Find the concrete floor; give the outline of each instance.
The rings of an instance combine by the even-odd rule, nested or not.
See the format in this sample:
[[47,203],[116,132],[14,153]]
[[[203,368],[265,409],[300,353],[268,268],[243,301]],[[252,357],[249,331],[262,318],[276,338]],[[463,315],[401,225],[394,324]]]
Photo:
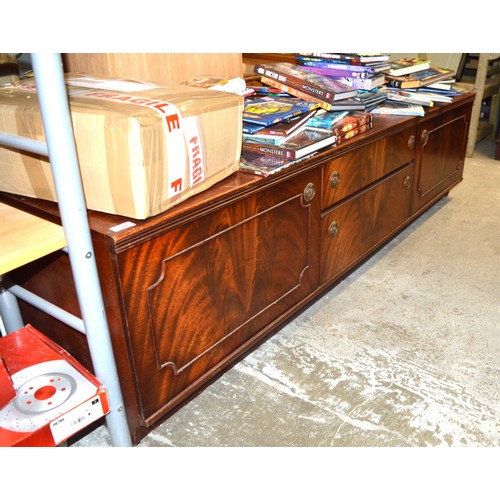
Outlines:
[[[494,142],[483,140],[477,146],[473,157],[466,159],[464,180],[443,199],[360,268],[214,383],[144,439],[138,447],[496,447],[500,444],[500,163],[494,160]],[[111,446],[107,430],[104,425],[71,445],[77,447]]]

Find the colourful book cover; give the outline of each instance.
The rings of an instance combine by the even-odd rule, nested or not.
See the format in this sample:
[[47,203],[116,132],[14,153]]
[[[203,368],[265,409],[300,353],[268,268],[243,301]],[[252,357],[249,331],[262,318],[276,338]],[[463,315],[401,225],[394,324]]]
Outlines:
[[455,75],[455,71],[447,69],[435,67],[430,67],[430,68],[407,75],[399,76],[392,76],[386,75],[386,81],[389,86],[399,88],[415,88],[424,87],[430,84],[451,78]]
[[365,77],[366,75],[370,75],[374,73],[371,69],[366,67],[343,64],[328,63],[312,61],[304,61],[300,64],[311,71],[325,76],[342,77]]
[[347,85],[331,78],[317,74],[302,66],[296,65],[289,63],[278,63],[274,64],[257,64],[254,68],[254,72],[276,82],[285,84],[325,102],[330,103],[340,99],[343,99],[355,96],[357,92]]
[[323,110],[319,110],[314,117],[308,120],[307,127],[314,128],[320,128],[329,130],[337,123],[348,115],[349,111],[334,112],[330,112]]
[[294,97],[264,96],[265,97],[254,99],[249,99],[245,101],[242,118],[244,122],[267,126],[283,121],[302,114],[311,110],[319,107],[318,103],[307,101]]
[[395,60],[389,62],[391,68],[385,71],[385,73],[392,76],[401,76],[413,73],[419,71],[427,69],[430,67],[430,60],[426,60],[418,58],[403,58]]
[[326,130],[315,130],[306,128],[294,137],[278,146],[266,145],[243,141],[242,146],[242,151],[258,153],[259,154],[279,157],[291,160],[301,158],[306,155],[328,146],[335,144],[337,136],[331,132]]

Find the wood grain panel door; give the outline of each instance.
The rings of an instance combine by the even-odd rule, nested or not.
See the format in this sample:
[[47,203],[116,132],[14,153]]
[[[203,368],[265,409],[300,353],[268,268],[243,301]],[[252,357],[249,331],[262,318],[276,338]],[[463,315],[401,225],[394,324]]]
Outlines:
[[236,203],[144,243],[118,256],[129,338],[144,422],[147,426],[209,378],[218,369],[241,353],[260,337],[267,327],[317,288],[319,273],[319,231],[320,215],[319,171],[301,175]]

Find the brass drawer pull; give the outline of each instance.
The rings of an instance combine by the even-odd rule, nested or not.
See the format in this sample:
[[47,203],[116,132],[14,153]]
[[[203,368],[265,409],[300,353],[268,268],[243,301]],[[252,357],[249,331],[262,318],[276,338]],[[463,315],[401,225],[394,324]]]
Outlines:
[[335,222],[330,223],[328,230],[328,234],[330,238],[335,238],[333,237],[337,236],[339,229],[338,223],[334,221]]
[[411,178],[409,175],[405,177],[403,184],[404,189],[410,189],[411,185]]
[[409,137],[408,142],[408,148],[411,150],[413,150],[415,146],[415,136],[413,134]]
[[303,194],[304,198],[306,202],[309,202],[314,198],[315,194],[315,187],[313,183],[308,183],[305,188]]
[[422,147],[423,147],[427,144],[429,137],[429,132],[426,130],[424,130],[421,135]]
[[333,188],[337,188],[340,182],[340,173],[337,171],[335,171],[331,174],[330,179],[330,187]]

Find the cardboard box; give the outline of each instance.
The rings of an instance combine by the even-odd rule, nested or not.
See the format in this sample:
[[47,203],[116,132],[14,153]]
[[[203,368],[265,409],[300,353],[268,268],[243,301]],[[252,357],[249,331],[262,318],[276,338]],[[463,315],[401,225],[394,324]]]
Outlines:
[[109,403],[105,387],[99,381],[64,350],[30,325],[0,338],[0,355],[4,369],[0,370],[0,385],[3,394],[0,407],[0,447],[24,446],[50,447],[60,444],[76,433],[105,415],[109,412]]
[[[242,119],[243,97],[233,94],[178,85],[161,86],[148,82],[93,77],[69,73],[66,77],[74,133],[87,207],[91,209],[138,219],[144,219],[162,212],[215,184],[238,170],[242,136]],[[0,191],[55,201],[57,200],[50,166],[46,158],[0,146]],[[0,89],[0,131],[45,141],[34,80],[24,80]]]

